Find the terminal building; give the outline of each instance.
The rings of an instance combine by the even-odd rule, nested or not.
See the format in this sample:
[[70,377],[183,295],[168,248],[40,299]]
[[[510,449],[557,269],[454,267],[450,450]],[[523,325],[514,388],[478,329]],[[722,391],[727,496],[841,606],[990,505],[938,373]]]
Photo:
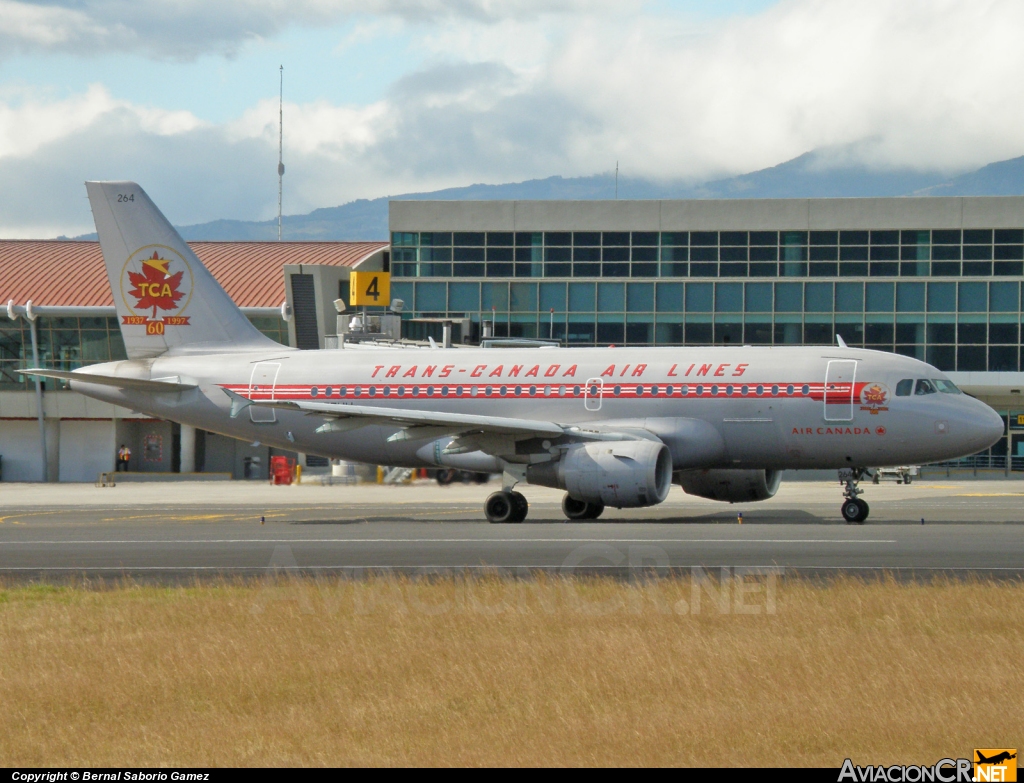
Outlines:
[[[303,349],[337,346],[338,321],[332,301],[348,298],[348,275],[351,270],[391,271],[391,297],[403,300],[402,336],[441,341],[444,321],[452,323],[455,343],[478,343],[484,338],[547,339],[570,345],[830,345],[841,335],[847,344],[919,357],[946,372],[966,391],[982,399],[1007,418],[1007,438],[964,464],[1003,471],[1024,471],[1024,356],[1021,348],[1022,290],[1024,279],[1024,197],[613,201],[391,201],[389,242],[195,242],[191,247],[262,332],[282,343]],[[0,314],[0,478],[4,481],[94,481],[99,472],[113,469],[116,449],[124,442],[132,449],[132,471],[225,473],[237,478],[266,478],[271,450],[89,400],[49,380],[43,385],[41,417],[33,382],[18,372],[34,364],[64,370],[125,357],[98,243],[65,241],[0,241],[0,295],[9,315]]]
[[982,466],[1024,470],[1024,358],[1021,354],[1021,284],[1024,279],[1024,197],[593,201],[391,201],[389,218],[392,246],[392,293],[406,302],[408,319],[452,318],[470,342],[491,329],[496,337],[553,338],[571,345],[829,345],[840,335],[847,344],[914,356],[947,372],[961,386],[1007,416],[1007,438],[973,462]]

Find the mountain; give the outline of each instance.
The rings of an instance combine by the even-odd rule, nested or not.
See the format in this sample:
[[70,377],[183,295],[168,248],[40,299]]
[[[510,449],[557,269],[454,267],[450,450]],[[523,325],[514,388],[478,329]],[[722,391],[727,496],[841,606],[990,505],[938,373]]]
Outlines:
[[991,196],[1024,195],[1024,156],[989,164],[975,171],[954,178],[946,182],[918,191],[913,195],[942,196],[976,196],[980,195]]
[[[893,196],[1024,195],[1024,157],[993,163],[977,170],[950,178],[948,173],[907,169],[877,169],[847,161],[849,151],[842,148],[812,151],[776,166],[743,175],[698,184],[683,182],[662,182],[619,176],[617,186],[618,199],[692,198],[707,199],[749,198],[873,197]],[[336,207],[317,209],[308,214],[284,216],[282,223],[283,239],[304,241],[387,240],[389,200],[587,200],[616,198],[616,178],[612,173],[572,178],[552,177],[498,185],[478,184],[429,192],[404,194],[368,200],[361,199]],[[277,239],[277,221],[216,220],[211,222],[178,227],[185,240],[269,241]],[[76,239],[96,239],[94,233]]]
[[[388,240],[388,202],[392,200],[591,200],[616,198],[616,186],[614,173],[574,178],[552,177],[515,183],[494,185],[478,184],[429,192],[411,193],[368,200],[360,199],[340,206],[317,209],[308,214],[284,216],[282,220],[282,237],[287,240],[308,241]],[[185,240],[271,241],[277,239],[277,219],[263,221],[216,220],[211,222],[177,227]],[[641,179],[619,177],[618,194],[620,198],[643,199],[692,197],[683,185],[665,185]],[[82,240],[95,240],[97,236],[93,233],[74,238]]]
[[[388,201],[393,200],[587,200],[615,198],[615,175],[596,175],[591,177],[565,178],[555,176],[544,179],[497,185],[478,184],[429,192],[403,194],[370,200],[361,199],[336,207],[318,209],[306,215],[285,216],[282,220],[282,236],[287,239],[312,241],[345,240],[386,240],[388,236]],[[222,221],[181,227],[182,235],[188,240],[249,239],[271,240],[277,238],[277,220],[260,222]],[[619,178],[619,197],[640,199],[683,197],[680,187],[663,186],[640,179]]]
[[785,198],[872,197],[901,196],[942,183],[947,175],[937,171],[919,171],[907,168],[893,169],[877,169],[845,162],[840,150],[828,149],[812,151],[776,166],[751,173],[711,182],[696,187],[685,197],[694,198]]

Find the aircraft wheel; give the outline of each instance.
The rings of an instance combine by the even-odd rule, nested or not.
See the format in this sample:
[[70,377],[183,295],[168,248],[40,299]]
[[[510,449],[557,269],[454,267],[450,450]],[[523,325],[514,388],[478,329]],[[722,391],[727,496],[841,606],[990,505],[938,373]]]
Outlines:
[[604,506],[600,504],[594,504],[574,498],[567,494],[563,498],[562,505],[562,509],[565,516],[571,520],[580,520],[595,519],[599,517],[604,510]]
[[514,491],[510,493],[514,508],[514,513],[508,522],[519,523],[524,521],[528,514],[529,506],[527,499],[520,493]]
[[858,505],[859,513],[856,522],[861,524],[868,518],[869,512],[869,507],[866,501],[859,498],[854,501]]
[[849,499],[844,501],[841,507],[841,513],[843,517],[848,524],[853,524],[860,521],[861,509],[857,499]]
[[485,502],[484,509],[486,517],[490,523],[505,523],[517,521],[514,518],[516,511],[517,505],[511,493],[500,491],[490,495]]
[[452,469],[439,469],[436,473],[436,480],[439,485],[444,486],[452,484],[456,477],[456,471]]

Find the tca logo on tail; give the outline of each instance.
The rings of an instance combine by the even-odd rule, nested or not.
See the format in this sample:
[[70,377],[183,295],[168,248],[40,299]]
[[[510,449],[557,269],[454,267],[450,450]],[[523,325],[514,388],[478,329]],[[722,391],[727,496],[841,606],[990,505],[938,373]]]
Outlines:
[[122,299],[130,314],[123,316],[123,324],[144,326],[147,334],[156,335],[164,334],[166,327],[189,326],[189,316],[183,315],[191,298],[193,279],[191,268],[182,256],[169,247],[161,245],[150,245],[137,250],[129,256],[122,269],[120,284]]

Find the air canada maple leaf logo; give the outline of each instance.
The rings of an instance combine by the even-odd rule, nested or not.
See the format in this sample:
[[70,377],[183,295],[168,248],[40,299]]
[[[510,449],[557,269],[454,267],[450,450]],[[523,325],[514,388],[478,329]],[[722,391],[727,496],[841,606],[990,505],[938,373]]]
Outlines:
[[142,261],[142,273],[128,272],[130,283],[135,287],[128,293],[137,299],[136,307],[141,310],[153,309],[152,317],[156,318],[158,309],[166,311],[177,309],[179,300],[184,297],[184,292],[179,290],[184,272],[183,270],[170,275],[168,268],[169,260],[160,258],[158,252],[154,251],[151,258]]

